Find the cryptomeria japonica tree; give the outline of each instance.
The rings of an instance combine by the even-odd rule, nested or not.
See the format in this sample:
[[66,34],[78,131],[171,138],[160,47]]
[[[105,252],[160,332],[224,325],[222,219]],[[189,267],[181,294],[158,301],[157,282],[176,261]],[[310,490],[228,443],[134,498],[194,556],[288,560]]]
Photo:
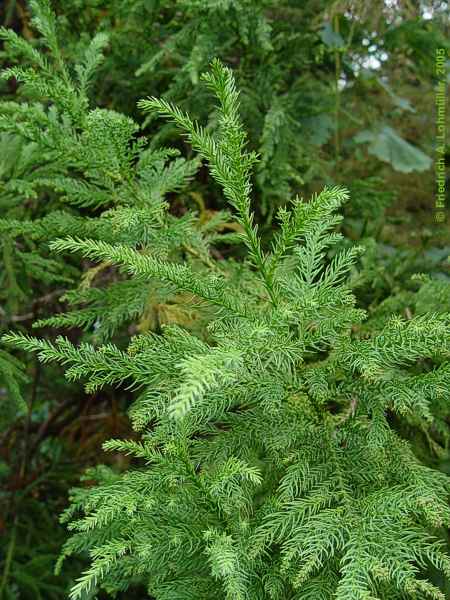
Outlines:
[[240,239],[247,249],[245,262],[207,258],[199,269],[193,258],[181,264],[156,250],[150,240],[132,244],[120,240],[67,236],[50,243],[54,253],[75,253],[102,264],[106,260],[134,280],[170,286],[174,293],[190,294],[198,311],[210,309],[205,336],[199,336],[178,325],[166,325],[161,331],[132,336],[125,350],[111,343],[74,345],[62,336],[52,341],[11,333],[3,338],[11,346],[36,353],[41,361],[57,361],[64,365],[69,380],[83,379],[89,392],[105,386],[130,386],[139,392],[130,412],[137,439],[108,441],[105,449],[134,456],[137,464],[120,474],[103,465],[88,471],[86,478],[91,484],[72,490],[70,507],[63,516],[73,534],[65,546],[62,559],[74,553],[90,553],[91,565],[71,591],[72,600],[90,597],[101,587],[112,594],[143,582],[156,600],[226,599],[253,600],[391,600],[409,598],[446,599],[443,593],[431,580],[436,569],[450,576],[450,564],[442,533],[450,521],[448,476],[423,465],[393,425],[393,419],[413,419],[418,427],[438,429],[444,435],[450,385],[450,315],[441,312],[404,319],[395,315],[378,332],[358,337],[358,327],[368,316],[356,306],[348,278],[362,250],[358,247],[338,248],[343,236],[334,231],[342,218],[336,213],[349,194],[340,187],[327,188],[307,202],[297,198],[277,212],[279,226],[270,251],[264,251],[250,206],[252,169],[259,158],[245,149],[246,136],[238,115],[238,96],[231,71],[216,60],[203,78],[218,100],[218,129],[214,136],[171,103],[153,98],[139,102],[142,111],[172,120],[209,168],[210,175],[220,186],[240,228]]

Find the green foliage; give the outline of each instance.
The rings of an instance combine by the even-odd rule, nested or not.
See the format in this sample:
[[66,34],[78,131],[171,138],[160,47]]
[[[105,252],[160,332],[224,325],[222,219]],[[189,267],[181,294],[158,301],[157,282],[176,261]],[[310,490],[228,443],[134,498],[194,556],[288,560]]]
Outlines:
[[[263,0],[224,2],[200,2],[193,0],[177,2],[115,0],[111,2],[80,0],[69,4],[55,0],[66,53],[80,57],[92,36],[98,32],[109,36],[110,45],[93,91],[103,106],[112,101],[117,111],[139,118],[134,106],[145,90],[179,106],[193,117],[204,121],[209,117],[208,128],[214,129],[217,123],[216,114],[209,115],[200,75],[215,57],[232,66],[241,92],[241,110],[251,146],[261,157],[254,182],[258,210],[270,220],[278,205],[284,204],[287,197],[305,187],[315,189],[325,179],[334,184],[342,180],[337,174],[344,168],[351,172],[360,149],[355,134],[369,130],[378,137],[376,160],[370,160],[370,171],[380,170],[380,158],[392,167],[385,170],[388,177],[399,168],[420,172],[428,164],[432,148],[432,138],[426,134],[411,145],[411,131],[414,127],[423,133],[434,123],[426,110],[411,111],[424,94],[410,84],[410,73],[429,91],[434,75],[434,64],[423,58],[437,47],[448,48],[443,12],[434,6],[434,20],[418,20],[415,7],[403,5],[393,12],[385,3],[375,3],[370,12],[363,2],[334,4],[325,0],[304,2]],[[156,135],[153,143],[177,139],[171,124],[159,129],[150,118],[144,122]],[[386,127],[380,135],[371,129],[381,119]],[[402,160],[388,149],[403,149]],[[410,113],[406,122],[398,118],[402,111]],[[218,201],[216,188],[205,191]],[[415,57],[415,68],[405,48],[406,39],[410,54]]]
[[[434,5],[432,21],[420,17],[426,6],[353,3],[248,1],[30,0],[30,16],[23,3],[6,0],[0,8],[3,73],[0,83],[0,331],[11,329],[0,352],[0,597],[11,598],[74,598],[211,598],[445,598],[450,592],[448,549],[448,447],[449,335],[448,230],[427,227],[433,124],[430,110],[436,48],[448,48],[443,11]],[[54,520],[67,503],[67,489],[91,466],[64,515],[72,537]],[[54,575],[51,568],[63,544],[63,558],[76,554]],[[127,409],[135,432],[131,432],[123,412]],[[211,110],[210,91],[219,103]]]
[[[0,586],[1,597],[10,600],[18,598],[45,600],[59,600],[61,595],[69,592],[69,581],[75,576],[78,569],[82,568],[82,562],[74,561],[63,577],[54,575],[55,559],[65,538],[64,528],[54,521],[52,511],[60,511],[56,493],[61,486],[60,482],[74,476],[67,464],[64,468],[54,468],[50,475],[46,473],[36,480],[29,483],[20,500],[21,518],[14,521],[8,531],[4,532],[5,566],[3,570]],[[1,473],[2,488],[7,482],[7,473]],[[45,502],[39,497],[40,493],[45,498]]]
[[381,127],[376,131],[363,130],[355,138],[355,143],[370,142],[368,152],[383,161],[391,163],[396,170],[401,172],[408,173],[415,171],[427,171],[431,166],[432,160],[422,152],[404,140],[391,128],[385,125]]
[[3,396],[1,407],[0,422],[3,427],[15,418],[18,412],[23,414],[27,412],[27,407],[21,391],[21,385],[28,380],[24,372],[24,366],[15,358],[4,351],[0,349],[0,381],[4,387],[0,388],[1,396]]
[[[18,152],[26,148],[29,160],[22,170],[16,168],[17,175],[5,170],[10,190],[6,190],[4,202],[7,209],[14,198],[8,217],[0,221],[0,229],[7,259],[5,277],[10,273],[9,292],[15,284],[18,296],[26,297],[33,278],[48,284],[72,282],[78,276],[76,267],[67,269],[67,262],[47,257],[45,247],[49,240],[67,234],[123,243],[132,248],[147,247],[158,258],[188,251],[207,261],[208,247],[219,238],[230,243],[233,235],[218,236],[218,230],[227,224],[227,214],[223,211],[201,227],[188,211],[182,219],[169,215],[166,195],[183,190],[198,168],[198,161],[179,158],[179,151],[171,148],[151,150],[144,136],[137,137],[138,125],[129,118],[112,110],[101,108],[90,109],[87,91],[95,69],[100,64],[106,39],[103,35],[96,36],[85,52],[84,59],[72,68],[76,76],[72,76],[60,53],[53,15],[45,3],[33,5],[36,12],[35,22],[51,51],[52,64],[27,42],[8,30],[2,31],[11,53],[33,63],[29,67],[11,68],[3,72],[3,78],[14,77],[25,84],[22,92],[37,100],[32,104],[4,103],[3,109],[5,113],[0,125],[6,130],[5,144],[14,139]],[[95,271],[84,277],[82,288],[77,294],[67,294],[62,298],[85,306],[70,313],[39,321],[37,325],[96,327],[97,336],[108,337],[123,323],[143,315],[153,288],[147,282],[117,280],[105,289],[90,287]],[[31,194],[37,201],[36,210],[24,214],[25,198]],[[23,195],[22,205],[18,201],[17,191]],[[52,193],[50,203],[45,192],[50,189]],[[52,102],[48,109],[43,102],[47,99]]]
[[[36,352],[40,362],[56,361],[65,366],[68,380],[85,380],[87,392],[121,384],[140,391],[130,413],[141,440],[111,440],[104,449],[134,455],[141,464],[120,474],[105,466],[90,470],[85,477],[96,484],[74,489],[64,518],[73,534],[64,546],[63,557],[88,552],[92,563],[71,589],[72,600],[95,594],[100,587],[112,595],[144,582],[150,596],[160,599],[214,598],[334,598],[338,600],[389,599],[407,597],[445,599],[443,591],[429,579],[434,569],[450,576],[450,561],[442,535],[450,523],[448,477],[422,463],[394,423],[412,417],[417,428],[437,428],[448,440],[448,426],[440,416],[448,408],[450,323],[448,312],[430,312],[405,319],[396,314],[370,335],[358,335],[358,328],[367,318],[366,312],[358,308],[349,283],[362,251],[357,245],[342,249],[330,257],[329,250],[344,240],[335,230],[342,218],[336,213],[349,196],[341,187],[326,188],[307,202],[296,198],[289,209],[278,210],[278,229],[270,250],[264,251],[250,205],[251,171],[257,156],[245,151],[245,135],[238,113],[238,97],[231,71],[216,60],[204,79],[219,101],[217,133],[213,136],[173,104],[154,98],[140,102],[141,108],[172,120],[208,165],[210,174],[220,186],[242,229],[239,237],[248,249],[239,279],[234,277],[233,260],[223,266],[211,257],[203,270],[176,261],[169,255],[153,256],[134,243],[69,235],[50,244],[55,252],[78,252],[97,263],[108,262],[142,282],[157,280],[183,293],[188,292],[214,309],[206,340],[176,324],[133,337],[124,351],[111,342],[100,346],[85,342],[76,345],[61,336],[53,342],[13,333],[3,336],[6,343],[22,350]],[[426,370],[427,360],[440,366]]]

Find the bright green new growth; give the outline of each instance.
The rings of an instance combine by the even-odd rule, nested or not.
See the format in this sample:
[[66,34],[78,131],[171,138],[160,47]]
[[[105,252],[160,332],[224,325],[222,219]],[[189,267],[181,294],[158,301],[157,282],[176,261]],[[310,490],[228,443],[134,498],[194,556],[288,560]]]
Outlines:
[[[141,441],[111,440],[104,447],[135,456],[143,464],[122,474],[101,466],[86,475],[98,485],[74,490],[64,519],[74,533],[62,555],[89,551],[91,566],[72,589],[71,600],[83,599],[101,586],[112,594],[142,581],[156,600],[230,599],[237,600],[392,600],[408,598],[445,600],[442,592],[425,575],[435,568],[450,576],[450,561],[439,533],[450,524],[449,481],[445,475],[422,465],[390,424],[389,415],[414,416],[420,426],[429,426],[447,403],[450,381],[450,331],[448,314],[432,314],[405,320],[394,316],[377,335],[358,340],[351,328],[365,319],[365,312],[357,308],[347,280],[360,254],[360,248],[344,249],[328,261],[328,250],[343,238],[333,231],[341,219],[335,214],[348,195],[342,188],[325,189],[308,203],[295,199],[290,210],[279,210],[279,231],[268,254],[263,253],[250,208],[251,168],[257,157],[244,151],[245,135],[238,116],[238,98],[231,71],[215,61],[206,81],[219,100],[220,131],[215,139],[175,107],[157,99],[141,101],[140,107],[175,121],[207,164],[236,214],[249,255],[239,278],[233,277],[236,267],[209,260],[209,269],[197,270],[123,241],[67,237],[51,244],[57,252],[80,252],[84,257],[117,265],[142,282],[158,280],[215,307],[216,317],[209,325],[207,342],[178,326],[164,327],[162,334],[150,333],[133,337],[126,352],[111,344],[98,347],[85,343],[77,347],[61,336],[52,342],[11,334],[2,338],[14,346],[37,353],[41,362],[55,360],[66,366],[69,380],[85,379],[89,392],[107,385],[127,385],[140,391],[130,414],[136,430],[141,432]],[[440,366],[427,373],[423,365],[430,357]]]

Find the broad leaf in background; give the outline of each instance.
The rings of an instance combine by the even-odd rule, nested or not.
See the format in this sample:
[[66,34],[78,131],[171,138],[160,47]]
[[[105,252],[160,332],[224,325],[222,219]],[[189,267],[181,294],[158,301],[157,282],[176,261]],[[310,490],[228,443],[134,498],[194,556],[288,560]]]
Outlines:
[[376,157],[380,160],[390,163],[395,170],[400,172],[407,173],[415,171],[425,171],[429,169],[432,163],[432,159],[414,146],[410,144],[398,135],[395,130],[385,125],[377,131],[364,130],[360,132],[355,136],[354,141],[357,143],[369,142],[368,152]]
[[324,25],[320,33],[320,36],[324,44],[330,48],[335,49],[343,48],[345,46],[345,42],[339,32],[334,31],[332,27],[331,23],[327,22]]
[[335,128],[335,124],[333,118],[328,114],[323,113],[315,116],[303,118],[300,121],[302,129],[302,133],[307,141],[314,146],[321,146],[329,141]]
[[395,105],[402,110],[404,110],[415,113],[416,112],[415,108],[411,104],[411,103],[408,99],[398,96],[392,89],[389,85],[380,78],[378,78],[377,81],[382,88],[388,93],[392,100]]

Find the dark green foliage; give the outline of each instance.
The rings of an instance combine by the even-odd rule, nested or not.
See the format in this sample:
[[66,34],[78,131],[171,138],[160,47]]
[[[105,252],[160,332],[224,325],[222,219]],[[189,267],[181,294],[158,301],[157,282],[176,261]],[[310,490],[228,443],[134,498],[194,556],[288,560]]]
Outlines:
[[[406,320],[394,315],[379,332],[360,339],[351,329],[366,320],[348,286],[348,275],[362,251],[358,246],[343,250],[328,262],[325,251],[343,238],[333,231],[341,219],[336,212],[349,195],[342,188],[327,188],[308,203],[295,199],[290,210],[279,210],[279,229],[270,252],[263,251],[250,205],[250,171],[257,157],[245,151],[245,137],[238,115],[238,98],[231,72],[216,61],[205,80],[219,100],[219,134],[214,138],[175,106],[154,98],[142,102],[140,108],[166,116],[185,132],[189,141],[207,162],[212,177],[219,183],[243,230],[241,237],[248,250],[245,276],[231,286],[226,272],[199,272],[164,258],[156,258],[126,244],[68,237],[51,243],[52,250],[78,252],[95,261],[107,261],[144,280],[159,279],[220,309],[208,326],[210,339],[207,343],[177,326],[164,327],[162,333],[133,337],[126,352],[111,344],[98,347],[85,343],[76,347],[63,337],[50,342],[10,333],[3,339],[11,345],[37,353],[41,362],[55,360],[65,365],[69,380],[87,379],[86,391],[125,383],[141,390],[131,414],[142,441],[112,440],[104,448],[134,455],[146,465],[120,475],[101,467],[86,476],[98,485],[73,491],[66,517],[74,534],[65,545],[64,555],[89,550],[92,565],[72,589],[71,598],[78,599],[100,586],[111,592],[127,589],[135,581],[143,581],[155,598],[332,598],[352,600],[412,597],[446,598],[441,590],[424,576],[431,567],[450,575],[450,561],[440,534],[450,522],[448,477],[422,464],[388,420],[388,411],[400,418],[413,417],[418,428],[434,424],[448,440],[447,425],[440,415],[447,408],[446,391],[449,385],[450,328],[449,313],[429,313]],[[432,359],[441,365],[427,372],[420,363]]]
[[[0,330],[9,330],[0,349],[0,533],[0,599],[71,598],[166,599],[208,598],[345,600],[446,598],[450,592],[448,545],[450,337],[449,245],[446,224],[431,230],[419,222],[430,208],[420,203],[430,177],[431,121],[423,107],[432,90],[434,66],[424,48],[446,47],[444,15],[438,8],[429,22],[409,3],[394,13],[385,3],[374,3],[369,15],[363,3],[211,1],[74,0],[69,2],[30,0],[30,16],[21,2],[7,1],[0,11],[7,27],[0,32],[4,44],[0,110]],[[68,530],[54,521],[63,508]],[[66,496],[87,466],[83,484]],[[52,569],[62,546],[56,575]],[[381,63],[370,70],[369,58]]]
[[[81,567],[83,563],[75,561],[69,566],[63,578],[54,574],[54,563],[66,536],[63,527],[55,522],[53,514],[60,511],[62,507],[60,500],[68,481],[73,481],[76,472],[67,460],[61,459],[61,454],[68,449],[56,445],[45,444],[42,450],[47,456],[50,467],[35,479],[30,479],[24,488],[16,491],[14,498],[21,516],[10,523],[3,521],[11,512],[2,514],[2,528],[8,525],[8,529],[3,533],[2,546],[2,562],[4,559],[0,589],[1,597],[10,600],[21,599],[58,600],[69,592],[69,582]],[[0,474],[2,490],[1,497],[2,504],[11,499],[6,486],[19,482],[19,477],[13,478],[6,468]]]
[[[72,78],[60,52],[52,14],[47,4],[32,4],[36,13],[35,24],[42,33],[51,52],[51,63],[28,43],[6,30],[2,34],[10,48],[31,63],[29,68],[14,68],[4,71],[4,78],[14,77],[25,84],[23,93],[38,99],[31,104],[6,103],[3,107],[4,115],[1,125],[6,131],[5,145],[12,141],[19,165],[21,152],[26,154],[28,161],[20,168],[5,173],[9,186],[2,200],[7,218],[0,221],[5,259],[5,278],[12,278],[5,287],[8,293],[9,313],[15,313],[19,302],[28,296],[34,279],[46,285],[66,284],[79,277],[75,265],[49,257],[45,247],[49,240],[67,234],[123,243],[133,248],[149,245],[155,255],[162,257],[186,250],[206,260],[208,246],[217,239],[217,229],[226,225],[227,216],[224,211],[202,226],[194,225],[192,214],[187,213],[180,219],[168,214],[167,194],[182,190],[198,168],[198,161],[177,158],[179,152],[173,148],[151,150],[145,137],[137,137],[138,126],[128,117],[108,109],[89,109],[87,90],[94,70],[101,61],[106,38],[99,34],[88,47],[82,61],[73,68],[76,76]],[[109,336],[124,322],[143,314],[152,288],[147,283],[115,281],[107,288],[97,289],[89,285],[98,270],[84,276],[83,289],[76,294],[68,294],[63,298],[85,306],[72,313],[36,323],[91,328],[96,323],[98,336]],[[31,197],[35,202],[34,210],[27,209],[25,199]],[[231,235],[222,238],[230,242]],[[51,100],[50,108],[45,102]]]
[[[414,45],[411,50],[417,58],[417,76],[425,87],[430,87],[434,73],[433,65],[424,58],[423,47],[428,43],[430,57],[436,46],[449,47],[442,28],[445,15],[437,10],[433,23],[418,20],[410,7],[400,7],[401,20],[381,2],[375,2],[370,12],[362,1],[341,8],[325,0],[303,2],[262,0],[169,2],[133,0],[99,1],[81,0],[76,2],[55,2],[65,53],[80,60],[94,34],[101,44],[106,34],[111,40],[98,77],[93,83],[93,91],[101,106],[113,105],[118,111],[140,119],[135,104],[144,91],[176,103],[194,117],[204,120],[210,116],[209,127],[215,128],[216,116],[208,114],[205,91],[199,83],[199,75],[216,55],[233,67],[241,93],[241,109],[251,145],[261,156],[255,179],[258,210],[269,218],[278,204],[284,204],[289,193],[311,183],[317,186],[324,179],[337,180],[336,171],[353,170],[355,157],[363,148],[377,146],[377,160],[369,167],[372,174],[380,169],[380,159],[408,172],[430,167],[431,140],[426,136],[418,145],[409,143],[408,128],[397,118],[401,115],[424,130],[424,125],[409,99],[415,92],[403,72],[401,78],[395,73],[396,63],[405,62],[404,72],[411,67],[404,48],[405,40]],[[176,139],[171,125],[156,129],[148,119],[146,123],[156,134],[152,143]],[[380,70],[369,71],[368,60],[381,62]],[[379,32],[379,39],[373,39],[374,28]],[[348,84],[344,89],[339,87],[344,80]],[[216,195],[213,190],[204,190],[210,195]],[[372,127],[378,119],[382,126]],[[404,151],[400,160],[399,146]]]

